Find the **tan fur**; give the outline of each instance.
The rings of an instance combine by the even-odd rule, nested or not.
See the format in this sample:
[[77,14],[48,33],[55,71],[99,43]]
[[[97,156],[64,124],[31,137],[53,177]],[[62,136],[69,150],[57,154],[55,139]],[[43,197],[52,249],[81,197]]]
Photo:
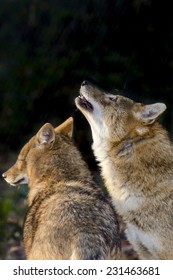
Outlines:
[[68,136],[71,131],[73,118],[69,118],[66,122],[55,129],[48,123],[43,126],[38,132],[22,149],[15,164],[8,171],[3,174],[4,179],[12,185],[15,185],[29,182],[29,188],[28,199],[29,207],[24,224],[24,246],[27,259],[57,259],[61,260],[70,259],[114,259],[118,258],[120,241],[115,213],[109,199],[105,198],[100,188],[95,184],[87,167],[80,154]]
[[156,121],[166,108],[165,104],[159,103],[148,105],[141,104],[122,96],[118,95],[107,94],[88,82],[84,82],[81,86],[80,92],[81,96],[76,99],[76,105],[86,117],[91,127],[93,139],[93,151],[101,167],[102,175],[116,210],[123,218],[126,225],[126,235],[141,259],[173,259],[173,147],[166,130]]

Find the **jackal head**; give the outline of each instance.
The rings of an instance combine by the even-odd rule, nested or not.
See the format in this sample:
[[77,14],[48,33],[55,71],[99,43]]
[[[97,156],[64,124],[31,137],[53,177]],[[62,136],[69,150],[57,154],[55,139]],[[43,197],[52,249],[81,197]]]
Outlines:
[[[72,131],[73,120],[71,117],[68,119],[63,123],[54,129],[52,125],[49,123],[44,124],[40,129],[37,134],[30,139],[24,146],[21,150],[15,163],[15,164],[4,173],[3,172],[2,176],[6,181],[8,183],[13,186],[15,186],[29,183],[30,173],[31,172],[33,163],[36,164],[41,154],[45,154],[43,153],[52,146],[55,141],[55,135],[59,133],[64,135],[67,136],[67,135],[71,137]],[[34,163],[33,161],[34,158]]]
[[108,94],[94,85],[88,82],[89,81],[85,81],[81,84],[80,91],[80,96],[75,99],[76,105],[80,111],[84,114],[90,125],[92,130],[93,140],[100,144],[104,138],[109,138],[110,141],[119,142],[131,135],[141,136],[146,134],[150,126],[152,126],[160,115],[165,111],[166,107],[165,103],[157,103],[149,105],[145,105],[140,103],[137,103],[130,99],[126,97],[119,95]]

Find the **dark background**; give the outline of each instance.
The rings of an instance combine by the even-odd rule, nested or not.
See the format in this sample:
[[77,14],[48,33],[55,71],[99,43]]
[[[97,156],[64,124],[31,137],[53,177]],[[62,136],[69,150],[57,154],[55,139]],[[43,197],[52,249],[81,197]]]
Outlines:
[[[14,163],[18,152],[23,145],[45,122],[50,122],[54,125],[58,125],[72,114],[75,121],[74,140],[93,173],[98,171],[90,149],[91,139],[90,129],[85,119],[75,108],[74,99],[78,94],[81,82],[86,78],[106,90],[120,89],[128,96],[144,103],[163,102],[168,106],[161,120],[172,136],[173,132],[173,116],[172,112],[173,98],[172,90],[173,80],[173,10],[171,6],[171,1],[145,0],[84,0],[0,0],[0,172],[2,173]],[[5,259],[23,258],[21,247],[21,239],[23,218],[26,210],[26,188],[15,189],[9,188],[5,181],[0,180],[0,258]]]

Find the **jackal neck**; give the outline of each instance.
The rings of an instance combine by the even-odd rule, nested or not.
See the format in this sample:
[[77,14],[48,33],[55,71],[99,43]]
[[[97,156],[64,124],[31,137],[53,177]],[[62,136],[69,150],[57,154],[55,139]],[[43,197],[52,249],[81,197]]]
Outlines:
[[147,140],[146,139],[141,137],[138,138],[133,141],[133,139],[129,136],[128,138],[123,141],[118,145],[116,146],[119,146],[119,150],[118,148],[117,151],[115,155],[115,156],[119,157],[123,156],[127,156],[130,152],[134,145],[136,145],[143,141]]
[[138,128],[129,132],[129,133],[125,138],[118,141],[117,142],[112,139],[109,142],[109,150],[110,150],[114,149],[115,151],[114,156],[118,158],[121,157],[127,156],[133,153],[138,151],[138,148],[142,147],[142,148],[147,150],[148,147],[150,149],[151,145],[153,145],[155,149],[159,149],[160,145],[160,143],[166,143],[166,145],[171,145],[168,135],[167,131],[158,123],[155,123],[153,126],[147,129],[146,127],[145,133],[143,129],[141,134],[141,128]]
[[[173,168],[173,147],[168,136],[167,132],[160,126],[156,125],[153,129],[153,133],[144,137],[138,137],[140,136],[134,138],[129,136],[120,143],[116,143],[112,141],[108,141],[102,144],[102,146],[97,147],[93,145],[94,152],[101,167],[102,171],[103,178],[104,178],[108,187],[111,185],[114,186],[118,185],[120,187],[129,185],[132,190],[134,185],[138,182],[139,190],[143,192],[143,189],[148,189],[152,188],[154,189],[156,185],[156,180],[162,182],[166,174],[170,173]],[[104,151],[101,150],[105,147]]]

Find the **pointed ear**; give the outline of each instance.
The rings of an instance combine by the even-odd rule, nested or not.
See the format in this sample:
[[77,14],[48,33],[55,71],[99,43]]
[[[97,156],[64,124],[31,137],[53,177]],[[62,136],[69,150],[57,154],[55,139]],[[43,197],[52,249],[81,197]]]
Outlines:
[[49,123],[47,123],[43,125],[36,135],[36,137],[37,141],[41,144],[49,144],[54,142],[55,140],[55,132],[53,126]]
[[154,103],[156,104],[147,105],[143,106],[140,111],[139,109],[136,113],[135,112],[137,118],[143,122],[143,124],[151,124],[155,122],[158,118],[166,109],[166,105],[163,103]]
[[55,132],[61,133],[71,138],[72,137],[73,129],[73,118],[71,117],[69,118],[60,125],[59,126],[55,128]]

